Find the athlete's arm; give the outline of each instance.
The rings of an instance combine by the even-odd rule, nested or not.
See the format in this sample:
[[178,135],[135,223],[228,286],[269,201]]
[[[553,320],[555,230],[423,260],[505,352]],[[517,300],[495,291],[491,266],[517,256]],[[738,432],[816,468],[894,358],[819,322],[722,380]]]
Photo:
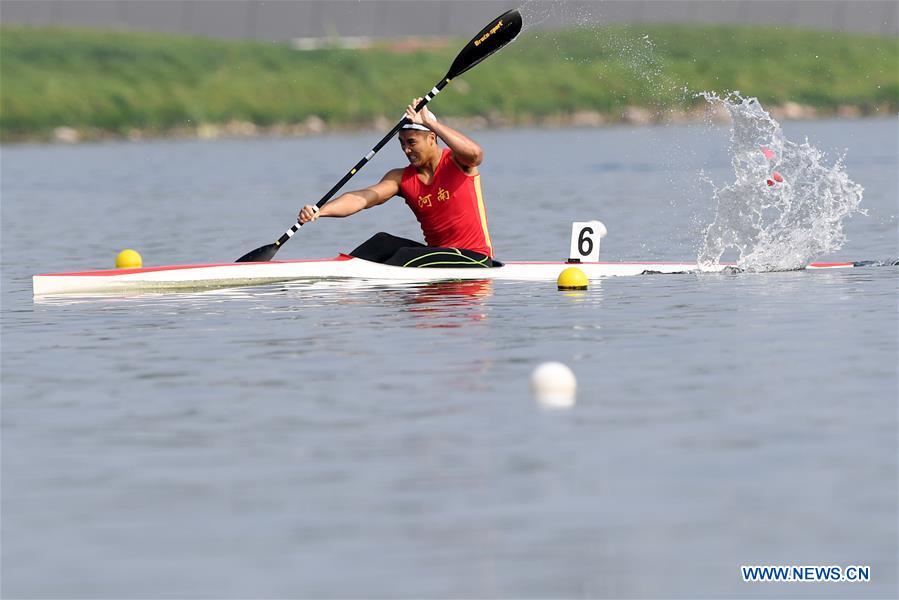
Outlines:
[[483,150],[478,144],[460,132],[434,119],[426,106],[418,113],[414,113],[414,108],[422,98],[417,98],[406,108],[406,117],[415,123],[421,124],[433,131],[449,148],[453,153],[453,157],[458,165],[469,174],[473,174],[476,168],[483,161]]
[[346,217],[368,208],[382,204],[394,196],[399,194],[400,185],[403,169],[395,169],[390,171],[377,183],[364,189],[348,192],[341,195],[325,204],[320,210],[314,205],[305,205],[298,215],[298,221],[302,224],[315,220],[320,217]]

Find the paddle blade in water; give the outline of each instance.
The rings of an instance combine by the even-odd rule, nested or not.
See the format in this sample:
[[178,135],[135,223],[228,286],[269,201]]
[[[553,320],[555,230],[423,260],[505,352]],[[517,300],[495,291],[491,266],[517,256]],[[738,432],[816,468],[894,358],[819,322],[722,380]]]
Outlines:
[[280,248],[279,245],[273,243],[258,248],[250,252],[239,258],[236,262],[267,262],[271,260]]
[[513,9],[496,18],[475,36],[458,55],[447,73],[446,78],[450,79],[454,78],[470,69],[513,40],[522,29],[522,19],[520,14],[517,10]]

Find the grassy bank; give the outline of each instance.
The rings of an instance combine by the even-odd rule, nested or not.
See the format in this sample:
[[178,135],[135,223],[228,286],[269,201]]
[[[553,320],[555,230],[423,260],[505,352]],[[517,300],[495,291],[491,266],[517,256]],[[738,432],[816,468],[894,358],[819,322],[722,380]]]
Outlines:
[[[298,51],[284,45],[224,41],[176,36],[63,29],[4,27],[0,31],[0,136],[5,140],[41,137],[62,126],[84,131],[124,133],[136,129],[152,133],[239,121],[265,126],[314,122],[335,125],[369,124],[383,115],[398,116],[411,96],[423,93],[443,74],[465,40],[450,40],[441,48],[412,50],[385,44],[361,50],[333,49]],[[770,105],[794,102],[830,110],[846,105],[870,110],[895,110],[899,103],[899,49],[895,38],[759,28],[719,27],[643,26],[554,32],[526,32],[519,40],[453,84],[433,104],[440,115],[466,117],[489,115],[496,120],[518,122],[588,111],[616,119],[624,107],[648,107],[652,109],[690,109],[693,91],[737,89]]]

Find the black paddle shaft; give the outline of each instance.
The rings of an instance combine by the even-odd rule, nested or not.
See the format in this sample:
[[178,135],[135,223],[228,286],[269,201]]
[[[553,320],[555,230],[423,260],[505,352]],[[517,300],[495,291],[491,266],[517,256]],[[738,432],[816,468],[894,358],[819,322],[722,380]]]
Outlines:
[[[376,145],[318,201],[316,205],[319,209],[325,205],[356,173],[361,170],[388,141],[405,125],[410,121],[404,116]],[[436,85],[415,107],[415,112],[418,112],[432,100],[451,80],[447,78]],[[298,221],[275,242],[278,247],[283,244],[298,231],[302,224]]]
[[[418,112],[425,106],[454,78],[475,66],[513,40],[521,30],[522,22],[520,14],[513,9],[496,18],[476,35],[460,52],[442,80],[431,89],[414,108]],[[404,116],[373,148],[315,204],[320,209],[360,170],[369,162],[372,158],[409,120]],[[239,258],[236,262],[261,262],[271,260],[279,249],[285,243],[298,231],[302,224],[297,221],[274,243],[256,249]]]

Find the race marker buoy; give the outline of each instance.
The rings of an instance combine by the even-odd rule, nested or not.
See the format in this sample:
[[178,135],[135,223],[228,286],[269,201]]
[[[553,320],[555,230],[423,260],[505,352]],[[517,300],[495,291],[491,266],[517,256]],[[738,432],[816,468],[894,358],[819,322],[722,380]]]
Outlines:
[[557,281],[558,290],[586,290],[588,286],[588,279],[584,272],[579,267],[568,267],[559,274]]
[[555,409],[562,408],[569,408],[575,404],[575,400],[577,384],[575,376],[569,367],[559,362],[546,362],[537,366],[531,376],[531,387],[537,401],[542,407]]
[[118,253],[115,263],[116,267],[120,269],[134,268],[138,268],[142,267],[142,257],[138,252],[132,249],[125,249]]

